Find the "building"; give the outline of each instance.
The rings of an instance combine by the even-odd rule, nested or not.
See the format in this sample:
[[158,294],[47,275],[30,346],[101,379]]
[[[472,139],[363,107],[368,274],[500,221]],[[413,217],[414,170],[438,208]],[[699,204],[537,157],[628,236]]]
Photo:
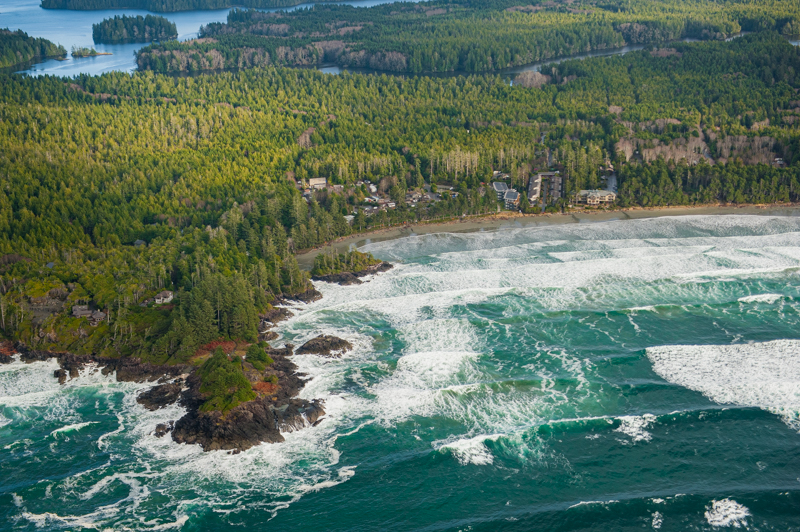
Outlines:
[[310,178],[309,181],[309,187],[316,190],[321,189],[325,189],[327,186],[327,178]]
[[504,193],[505,208],[509,210],[514,210],[519,208],[520,199],[520,195],[517,191],[513,189],[509,189]]
[[534,202],[538,200],[541,196],[542,174],[537,174],[530,178],[528,186],[528,195],[529,201]]
[[493,189],[497,196],[498,201],[503,201],[505,194],[508,190],[508,186],[504,183],[500,182],[493,182],[492,185]]
[[98,326],[100,323],[106,319],[107,315],[106,313],[99,310],[92,312],[90,319],[90,325],[94,327]]
[[92,311],[88,309],[88,305],[74,305],[72,308],[72,316],[78,318],[86,317],[87,318],[92,315]]
[[605,190],[581,190],[576,195],[576,204],[596,205],[613,203],[616,199],[616,195],[614,192]]
[[173,292],[169,291],[162,291],[155,296],[154,300],[156,304],[165,304],[170,303],[173,299]]

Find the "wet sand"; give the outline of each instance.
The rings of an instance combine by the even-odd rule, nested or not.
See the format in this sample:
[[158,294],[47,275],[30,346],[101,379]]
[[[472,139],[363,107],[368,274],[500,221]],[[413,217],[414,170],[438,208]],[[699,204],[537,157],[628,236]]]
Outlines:
[[561,214],[526,215],[507,213],[439,222],[413,224],[404,226],[398,226],[350,236],[334,241],[331,245],[307,251],[296,256],[301,269],[309,269],[313,266],[314,258],[321,252],[332,248],[339,253],[352,249],[359,248],[367,244],[418,235],[438,233],[463,233],[562,224],[587,223],[654,218],[671,216],[706,215],[752,215],[775,216],[800,216],[800,205],[747,205],[743,206],[717,206],[638,208],[610,211],[577,211]]

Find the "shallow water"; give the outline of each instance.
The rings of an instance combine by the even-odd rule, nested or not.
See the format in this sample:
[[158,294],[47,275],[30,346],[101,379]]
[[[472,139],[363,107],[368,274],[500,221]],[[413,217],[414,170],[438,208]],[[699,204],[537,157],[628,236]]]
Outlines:
[[800,531],[800,327],[800,219],[760,216],[686,216],[682,217],[524,228],[465,234],[433,234],[367,245],[365,249],[398,265],[360,286],[321,285],[323,300],[297,309],[297,315],[279,327],[284,340],[297,344],[322,332],[350,339],[356,348],[339,360],[300,355],[295,360],[311,378],[302,396],[325,398],[328,415],[320,425],[287,435],[285,444],[262,445],[238,455],[206,452],[152,436],[155,425],[182,415],[177,405],[152,414],[134,402],[141,385],[121,384],[98,374],[87,374],[60,388],[52,377],[53,363],[0,365],[0,513],[12,529],[236,530],[242,528],[288,530],[729,530]]

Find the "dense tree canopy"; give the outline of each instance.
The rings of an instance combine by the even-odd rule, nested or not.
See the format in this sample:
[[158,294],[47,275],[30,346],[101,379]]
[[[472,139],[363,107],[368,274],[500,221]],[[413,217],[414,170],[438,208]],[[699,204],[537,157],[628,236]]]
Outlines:
[[105,19],[99,23],[93,25],[93,38],[95,43],[114,43],[163,41],[177,38],[177,29],[174,23],[163,17],[151,15],[137,16],[118,15],[111,18]]
[[55,44],[45,39],[29,37],[26,33],[20,30],[15,31],[11,31],[7,29],[0,29],[0,68],[8,67],[20,64],[36,59],[41,59],[55,57],[64,57],[67,53],[63,46]]
[[272,64],[299,66],[333,63],[346,67],[402,72],[481,72],[501,69],[572,54],[633,44],[661,43],[688,38],[706,40],[721,39],[744,30],[753,31],[774,30],[788,34],[800,27],[800,4],[791,0],[727,0],[723,2],[698,2],[691,0],[616,0],[609,2],[536,2],[523,6],[516,0],[437,0],[423,3],[395,3],[365,8],[342,5],[320,5],[292,12],[270,13],[254,10],[234,10],[229,13],[227,24],[213,23],[201,28],[200,40],[149,47],[138,52],[139,68],[165,72],[254,67]]
[[[297,295],[309,289],[308,274],[300,270],[293,253],[354,232],[398,223],[496,211],[499,203],[485,185],[497,170],[508,174],[511,185],[521,189],[529,175],[552,164],[565,175],[567,195],[550,208],[564,207],[575,190],[602,187],[603,168],[613,164],[618,174],[620,205],[646,205],[800,201],[800,51],[776,33],[763,32],[727,42],[684,43],[612,57],[560,63],[547,72],[551,80],[538,88],[510,85],[496,75],[443,78],[340,75],[272,67],[219,74],[173,77],[147,72],[63,78],[0,76],[0,246],[0,327],[2,334],[37,346],[118,356],[135,355],[158,361],[187,361],[199,347],[219,337],[255,341],[259,319],[276,297]],[[366,181],[397,203],[396,209],[365,211],[370,196]],[[92,325],[70,314],[73,303],[107,311],[107,318]],[[338,271],[355,260],[352,255],[319,258],[319,271]],[[406,204],[406,193],[438,188],[441,201]],[[303,195],[299,187],[320,176],[337,187]],[[164,288],[175,292],[175,302],[157,307],[147,301]],[[41,311],[57,299],[65,308],[52,317]],[[350,225],[343,215],[355,214]]]

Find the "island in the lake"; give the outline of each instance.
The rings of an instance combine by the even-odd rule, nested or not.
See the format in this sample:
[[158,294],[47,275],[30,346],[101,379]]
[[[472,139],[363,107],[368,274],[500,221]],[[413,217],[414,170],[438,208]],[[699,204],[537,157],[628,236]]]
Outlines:
[[71,56],[74,58],[81,58],[92,57],[102,55],[113,55],[109,52],[99,52],[92,47],[82,47],[74,46],[71,51]]
[[151,15],[141,16],[116,15],[112,18],[105,19],[99,23],[93,25],[93,39],[95,43],[113,44],[122,43],[164,41],[176,39],[178,35],[175,23],[163,17]]

